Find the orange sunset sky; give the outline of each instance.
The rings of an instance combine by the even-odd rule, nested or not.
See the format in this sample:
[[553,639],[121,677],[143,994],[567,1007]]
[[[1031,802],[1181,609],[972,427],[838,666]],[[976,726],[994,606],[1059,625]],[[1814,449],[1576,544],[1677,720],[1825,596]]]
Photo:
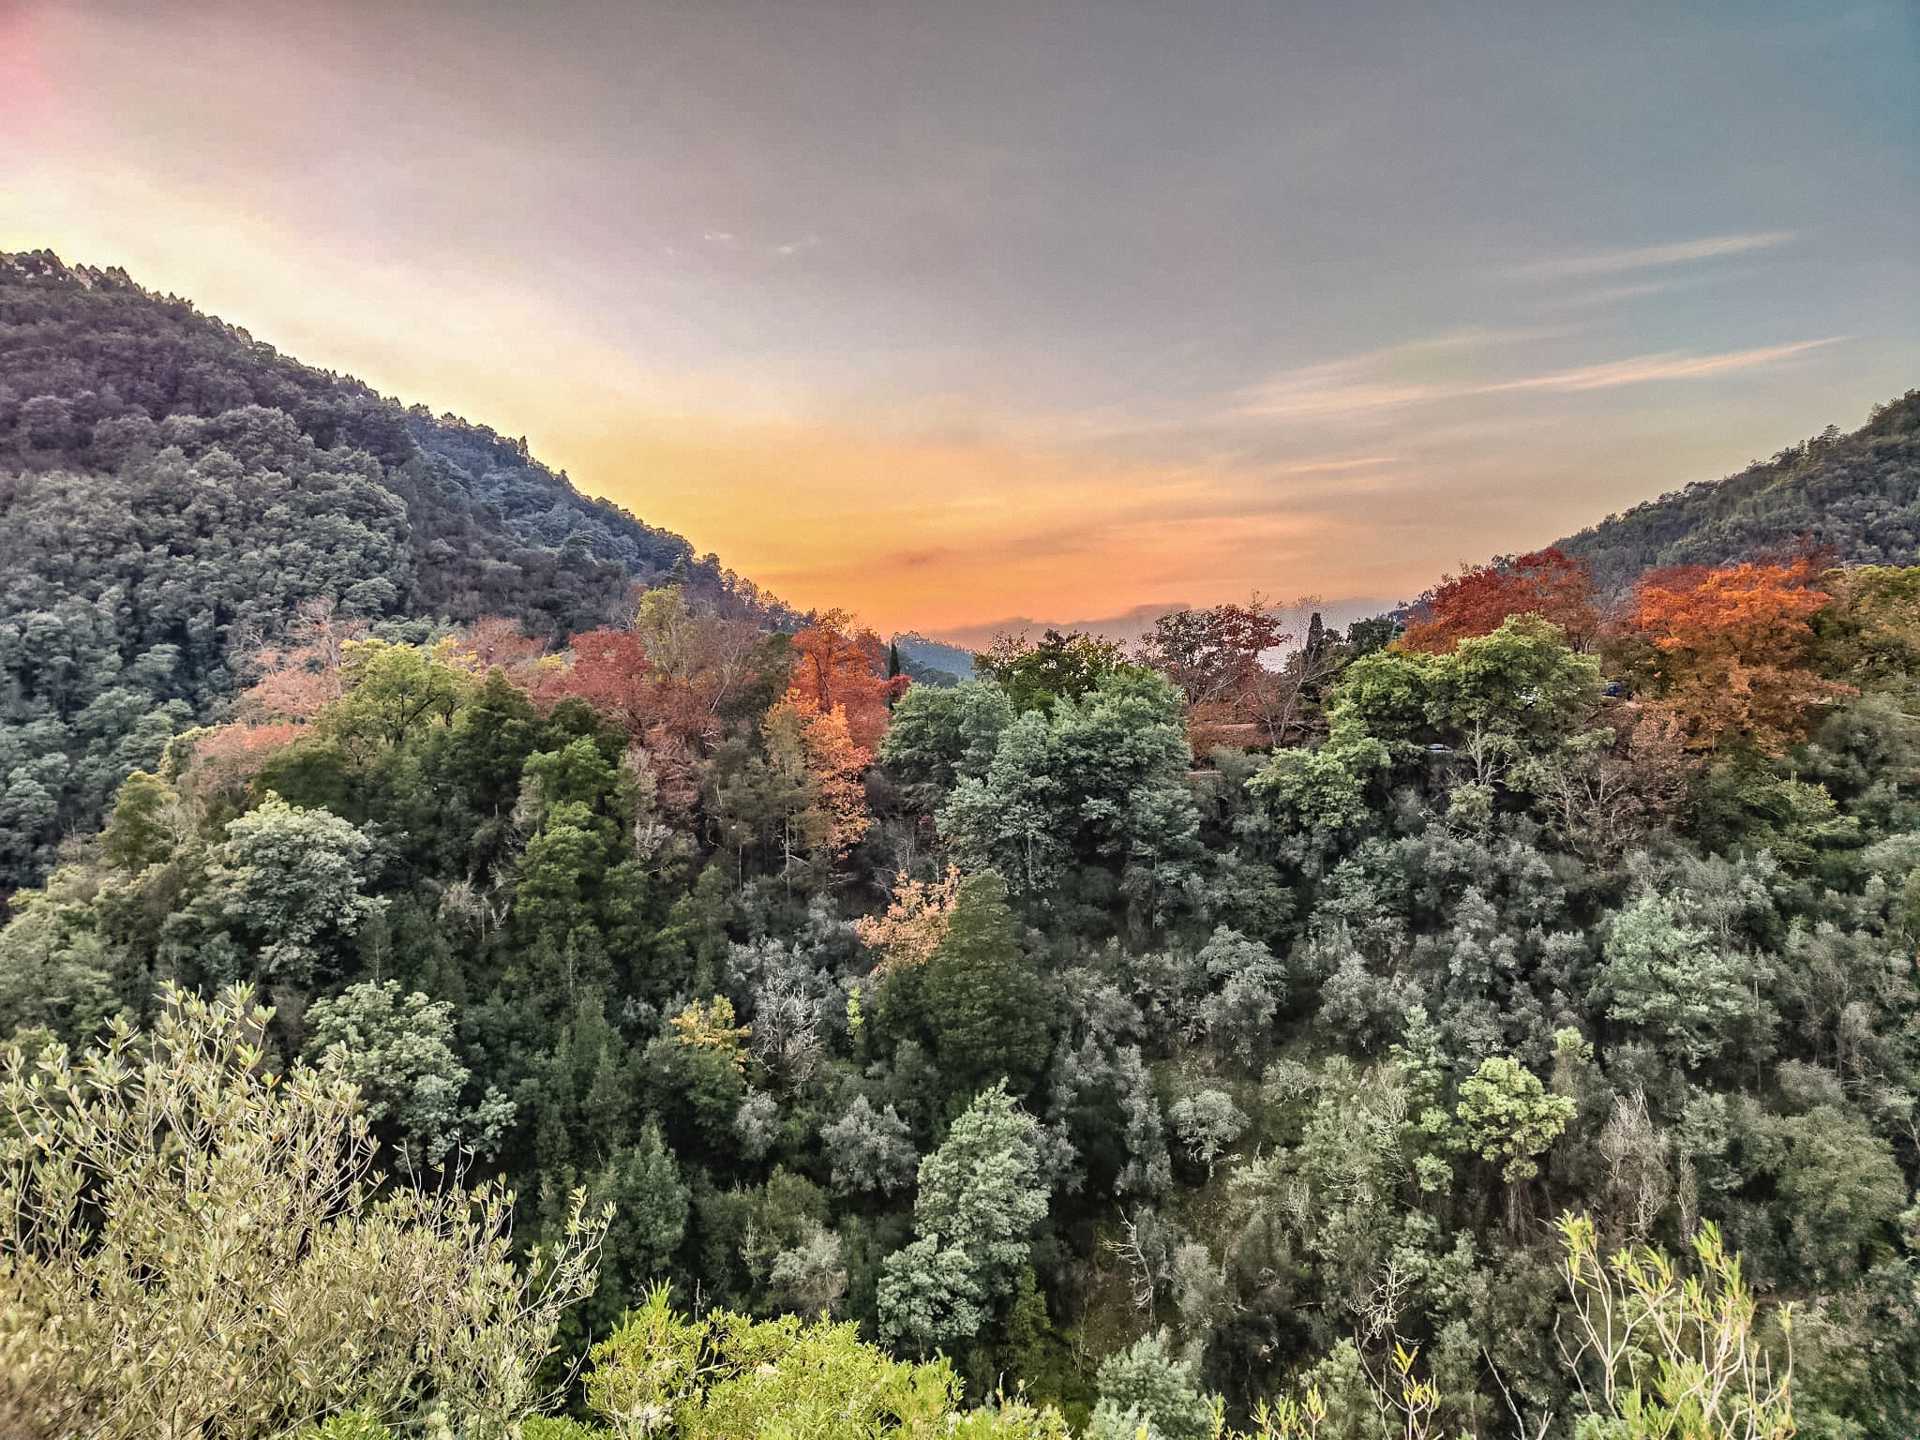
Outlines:
[[528,439],[537,455],[802,607],[845,605],[878,627],[977,637],[1010,618],[1088,622],[1149,606],[1316,593],[1335,606],[1400,600],[1460,561],[1537,546],[1665,488],[1725,473],[1907,389],[1920,354],[1915,11],[1896,0],[1824,13],[1772,4],[1517,7],[1499,26],[1449,4],[1225,5],[1206,27],[1183,22],[1182,7],[981,5],[0,3],[0,249],[48,248],[182,295],[303,360]]

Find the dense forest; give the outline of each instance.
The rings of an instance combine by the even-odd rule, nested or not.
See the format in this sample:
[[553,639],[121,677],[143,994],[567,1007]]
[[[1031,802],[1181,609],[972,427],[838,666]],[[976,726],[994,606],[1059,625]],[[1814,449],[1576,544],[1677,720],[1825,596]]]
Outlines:
[[[1920,1420],[1920,570],[1793,552],[1795,518],[1756,557],[1650,569],[1620,590],[1582,555],[1554,549],[1449,576],[1406,615],[1292,634],[1259,602],[1171,613],[1136,647],[1078,633],[1006,638],[959,683],[836,611],[797,617],[670,538],[576,495],[513,444],[299,367],[176,302],[42,256],[13,260],[0,299],[7,863],[13,894],[0,964],[0,1430],[28,1436],[669,1436],[1328,1437],[1906,1437]],[[1853,476],[1911,474],[1912,395],[1843,442]]]

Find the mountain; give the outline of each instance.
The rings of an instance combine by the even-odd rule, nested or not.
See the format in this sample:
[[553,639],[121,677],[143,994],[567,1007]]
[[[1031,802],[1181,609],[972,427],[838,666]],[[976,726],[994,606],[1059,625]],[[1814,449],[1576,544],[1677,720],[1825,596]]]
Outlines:
[[1679,564],[1723,564],[1758,554],[1810,547],[1831,555],[1838,563],[1910,565],[1920,561],[1920,390],[1910,390],[1901,398],[1875,408],[1865,426],[1847,435],[1830,426],[1824,433],[1721,480],[1698,482],[1613,516],[1559,543],[1560,549],[1588,561],[1603,592],[1623,591],[1646,569]]
[[925,672],[925,683],[953,684],[973,677],[973,652],[956,645],[931,638],[916,632],[903,632],[893,636],[891,642],[901,655],[906,673],[918,680],[922,678],[918,672]]
[[176,298],[147,291],[120,270],[72,266],[46,251],[0,256],[0,892],[44,872],[61,833],[90,826],[105,798],[130,770],[155,763],[170,736],[218,716],[236,687],[237,650],[282,627],[296,603],[322,597],[381,633],[425,634],[435,626],[501,615],[548,642],[606,622],[626,610],[632,586],[678,580],[700,602],[789,629],[799,617],[675,535],[581,492],[530,454],[525,441],[380,395],[354,378],[310,368]]

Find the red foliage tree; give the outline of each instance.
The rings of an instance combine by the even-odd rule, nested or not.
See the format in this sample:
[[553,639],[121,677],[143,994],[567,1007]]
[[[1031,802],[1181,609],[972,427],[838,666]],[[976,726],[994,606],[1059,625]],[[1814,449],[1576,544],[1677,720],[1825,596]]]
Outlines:
[[306,727],[288,720],[264,723],[235,722],[198,732],[177,783],[180,792],[202,815],[216,805],[239,806],[254,778],[277,753],[300,738]]
[[1718,569],[1690,567],[1649,574],[1638,585],[1629,622],[1630,633],[1648,644],[1658,699],[1680,717],[1691,749],[1708,750],[1731,744],[1776,754],[1808,733],[1812,709],[1854,692],[1817,674],[1811,664],[1815,635],[1811,621],[1833,598],[1817,586],[1814,563],[1805,559],[1788,564],[1747,563]]
[[242,715],[273,720],[307,721],[343,694],[342,664],[347,643],[366,634],[366,622],[338,616],[334,600],[322,597],[299,603],[281,641],[252,646],[241,663],[255,678],[240,697],[238,709]]
[[1398,642],[1405,648],[1436,653],[1450,652],[1463,639],[1492,633],[1511,615],[1537,614],[1561,627],[1575,649],[1585,648],[1599,633],[1599,614],[1594,603],[1591,573],[1588,565],[1554,547],[1508,560],[1468,568],[1458,575],[1449,575],[1418,603],[1415,619]]
[[556,698],[578,697],[624,725],[635,738],[644,733],[657,713],[650,663],[643,642],[632,632],[603,628],[574,635],[570,643],[572,665],[553,679],[547,690]]
[[1204,609],[1173,611],[1159,617],[1152,632],[1143,639],[1136,652],[1139,659],[1164,674],[1183,690],[1191,707],[1230,704],[1258,678],[1261,653],[1287,643],[1292,637],[1284,631],[1275,613],[1256,597],[1249,605],[1225,604]]
[[640,597],[633,628],[647,654],[654,691],[654,719],[646,741],[657,753],[671,749],[689,757],[710,749],[724,734],[728,717],[751,692],[772,689],[785,678],[777,675],[779,653],[751,620],[691,609],[679,587],[669,586],[648,590]]
[[475,668],[482,673],[495,667],[503,668],[510,676],[520,676],[539,659],[545,648],[541,641],[522,632],[517,622],[505,617],[488,615],[480,617],[461,629],[458,645],[459,651],[470,657]]

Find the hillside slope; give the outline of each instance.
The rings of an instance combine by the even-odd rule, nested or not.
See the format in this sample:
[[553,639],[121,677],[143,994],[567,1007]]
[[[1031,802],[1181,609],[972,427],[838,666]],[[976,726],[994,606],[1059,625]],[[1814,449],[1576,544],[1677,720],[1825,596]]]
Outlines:
[[377,627],[420,627],[500,614],[549,641],[605,622],[624,609],[631,586],[676,578],[698,599],[786,626],[797,617],[674,535],[581,492],[529,454],[524,441],[381,396],[357,380],[304,366],[177,298],[147,292],[121,271],[67,265],[45,251],[0,257],[0,892],[42,873],[63,830],[91,824],[103,799],[130,769],[153,763],[170,735],[217,716],[236,686],[234,647],[276,630],[299,601],[322,597]]
[[1645,569],[1678,564],[1721,564],[1764,552],[1811,547],[1826,551],[1841,563],[1911,565],[1920,560],[1920,389],[1875,409],[1865,427],[1845,435],[1835,428],[1721,480],[1698,482],[1615,515],[1559,543],[1561,549],[1589,561],[1602,591],[1623,590]]
[[936,683],[954,683],[974,678],[972,652],[961,647],[931,638],[914,631],[895,634],[890,642],[901,655],[910,676],[918,670],[932,677],[946,677]]

